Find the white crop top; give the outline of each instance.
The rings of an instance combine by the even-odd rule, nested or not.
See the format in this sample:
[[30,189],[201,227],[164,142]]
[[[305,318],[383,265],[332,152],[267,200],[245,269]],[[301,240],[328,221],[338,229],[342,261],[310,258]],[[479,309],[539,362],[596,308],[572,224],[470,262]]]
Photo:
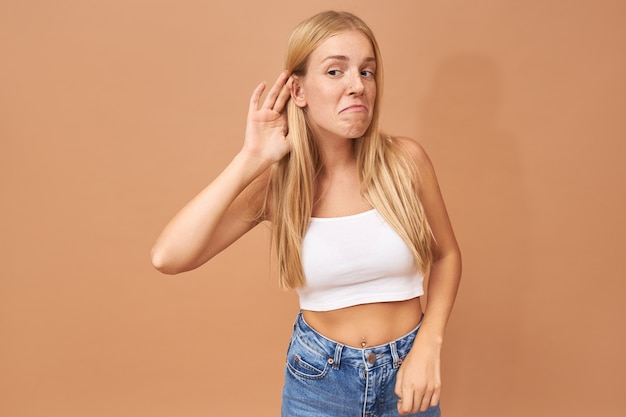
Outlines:
[[378,302],[401,301],[423,295],[423,277],[416,267],[411,251],[401,238],[376,210],[370,210],[365,212],[344,217],[326,218],[311,218],[309,225],[302,242],[302,262],[306,285],[297,289],[301,309],[317,311],[327,311],[367,303]]

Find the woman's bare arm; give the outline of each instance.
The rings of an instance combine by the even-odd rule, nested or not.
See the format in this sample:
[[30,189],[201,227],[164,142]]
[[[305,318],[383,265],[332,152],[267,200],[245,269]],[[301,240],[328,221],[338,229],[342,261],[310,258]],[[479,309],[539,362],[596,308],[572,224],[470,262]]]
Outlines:
[[286,136],[287,130],[287,121],[285,107],[289,97],[289,75],[285,71],[278,77],[259,109],[260,98],[265,88],[265,83],[260,84],[253,92],[250,102],[244,144],[242,149],[220,175],[179,211],[163,230],[152,250],[152,263],[160,272],[174,274],[194,269],[203,264],[255,226],[259,220],[257,215],[261,208],[262,199],[254,194],[263,195],[270,166],[290,151],[290,143]]
[[441,383],[440,359],[445,329],[454,303],[461,277],[461,255],[431,161],[422,147],[412,140],[403,139],[409,150],[413,155],[419,170],[421,181],[420,197],[435,239],[433,259],[429,277],[427,293],[427,303],[422,324],[411,350],[405,359],[398,373],[395,392],[402,399],[398,404],[398,410],[401,415],[423,411],[439,403]]

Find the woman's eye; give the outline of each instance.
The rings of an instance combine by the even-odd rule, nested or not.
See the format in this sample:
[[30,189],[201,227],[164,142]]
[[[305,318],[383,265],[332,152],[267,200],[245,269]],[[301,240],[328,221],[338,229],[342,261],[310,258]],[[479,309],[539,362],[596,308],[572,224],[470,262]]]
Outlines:
[[367,70],[363,70],[362,72],[361,70],[361,75],[367,77],[373,77],[375,72]]
[[340,71],[338,70],[329,70],[328,73],[329,75],[334,76],[339,75]]

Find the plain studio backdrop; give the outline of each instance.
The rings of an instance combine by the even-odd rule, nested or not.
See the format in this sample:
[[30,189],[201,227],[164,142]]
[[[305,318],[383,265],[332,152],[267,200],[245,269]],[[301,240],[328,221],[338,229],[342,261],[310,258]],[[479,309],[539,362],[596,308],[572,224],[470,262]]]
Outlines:
[[464,256],[463,280],[444,345],[442,409],[446,417],[622,416],[626,407],[625,249],[626,177],[626,1],[498,0],[283,1],[101,0],[1,0],[0,15],[0,415],[8,417],[123,417],[278,416],[284,356],[297,305],[295,293],[279,291],[269,248],[268,228],[262,225],[197,271],[173,277],[159,274],[150,264],[149,251],[161,228],[182,205],[219,173],[241,147],[249,96],[260,80],[272,82],[281,70],[286,36],[299,21],[328,8],[353,11],[371,25],[382,47],[386,78],[382,118],[386,131],[419,139],[433,159]]

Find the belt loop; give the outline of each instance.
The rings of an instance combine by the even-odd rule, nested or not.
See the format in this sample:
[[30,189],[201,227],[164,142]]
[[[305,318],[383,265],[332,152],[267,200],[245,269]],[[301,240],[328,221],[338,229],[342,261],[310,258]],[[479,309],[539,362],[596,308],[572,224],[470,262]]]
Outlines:
[[293,329],[295,330],[298,324],[301,319],[302,314],[301,309],[296,316],[296,317],[293,324]]
[[398,354],[395,340],[389,343],[389,344],[393,361],[393,368],[396,369],[401,365],[401,361]]
[[339,368],[341,357],[342,352],[344,345],[337,343],[336,346],[335,350],[334,357],[332,360],[333,369],[338,370]]

